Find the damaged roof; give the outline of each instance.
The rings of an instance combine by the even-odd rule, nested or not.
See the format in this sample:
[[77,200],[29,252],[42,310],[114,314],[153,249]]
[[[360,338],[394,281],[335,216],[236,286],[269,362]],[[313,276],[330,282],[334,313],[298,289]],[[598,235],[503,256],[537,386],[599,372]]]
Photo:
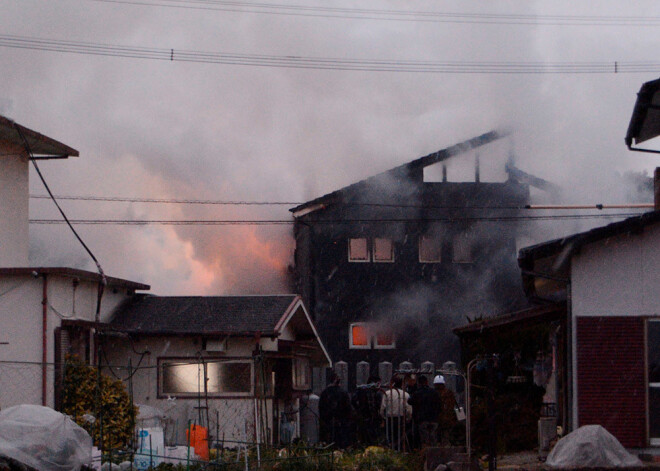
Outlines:
[[295,218],[305,214],[309,211],[317,208],[337,201],[342,194],[360,192],[364,187],[375,183],[386,178],[404,178],[410,176],[412,172],[440,162],[454,156],[485,145],[507,136],[509,132],[503,131],[491,131],[489,132],[427,155],[368,178],[312,200],[290,209]]
[[118,309],[110,325],[117,330],[132,333],[172,335],[187,334],[252,336],[258,334],[266,336],[278,335],[277,324],[297,303],[300,299],[297,295],[240,296],[158,296],[145,294],[136,296]]
[[22,136],[25,138],[32,154],[36,156],[47,156],[47,158],[66,158],[70,156],[80,156],[78,151],[60,142],[21,125],[6,117],[0,115],[0,141],[6,141],[21,147],[25,145]]

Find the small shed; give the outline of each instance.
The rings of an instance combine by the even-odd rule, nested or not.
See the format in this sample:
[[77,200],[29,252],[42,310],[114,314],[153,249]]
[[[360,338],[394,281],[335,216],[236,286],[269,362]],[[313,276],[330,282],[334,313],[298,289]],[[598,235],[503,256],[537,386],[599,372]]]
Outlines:
[[[134,402],[159,408],[167,414],[172,424],[166,438],[171,443],[184,443],[187,423],[194,423],[208,428],[229,446],[247,441],[278,442],[284,423],[289,431],[292,423],[299,434],[299,399],[310,391],[312,367],[331,366],[331,361],[300,297],[296,295],[246,296],[165,296],[137,295],[118,310],[105,333],[103,342],[108,368],[117,374],[132,374]],[[129,363],[134,370],[127,373]]]

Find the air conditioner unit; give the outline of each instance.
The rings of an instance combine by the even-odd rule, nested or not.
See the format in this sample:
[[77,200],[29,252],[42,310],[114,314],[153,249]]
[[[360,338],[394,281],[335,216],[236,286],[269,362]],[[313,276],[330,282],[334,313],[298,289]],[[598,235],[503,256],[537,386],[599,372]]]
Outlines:
[[208,352],[225,352],[227,349],[227,338],[222,339],[206,339],[205,344],[205,350]]

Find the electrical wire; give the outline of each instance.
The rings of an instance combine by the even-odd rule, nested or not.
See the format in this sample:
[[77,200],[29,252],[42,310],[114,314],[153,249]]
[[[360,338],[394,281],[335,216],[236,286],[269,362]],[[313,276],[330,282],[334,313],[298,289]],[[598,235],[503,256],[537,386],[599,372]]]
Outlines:
[[[180,199],[158,198],[147,198],[127,197],[105,196],[87,196],[57,195],[58,200],[94,201],[113,202],[126,202],[149,203],[172,204],[185,204],[208,205],[253,205],[257,206],[262,205],[289,205],[293,206],[302,204],[305,202],[289,201],[237,201],[215,200]],[[49,199],[49,195],[29,195],[33,199]]]
[[458,74],[599,74],[622,73],[655,73],[660,71],[660,61],[622,61],[562,62],[504,62],[450,61],[387,60],[332,58],[286,55],[240,54],[236,53],[212,52],[133,46],[109,45],[105,44],[7,35],[0,35],[0,47],[114,57],[181,62],[282,68],[347,71]]
[[[390,203],[355,202],[344,202],[343,205],[349,207],[379,207],[402,208],[447,209],[465,210],[470,209],[508,210],[520,210],[524,209],[533,210],[563,210],[596,209],[600,210],[609,209],[644,209],[653,208],[653,203],[605,204],[601,203],[573,205],[512,205],[508,206],[502,205],[480,205],[458,206]],[[72,196],[56,195],[57,200],[90,201],[143,203],[173,204],[215,205],[258,206],[278,205],[295,206],[304,204],[307,202],[295,201],[247,201],[213,200],[179,199],[123,197],[109,196]],[[33,199],[50,199],[49,195],[29,195]]]
[[30,278],[25,280],[17,283],[12,286],[1,292],[0,293],[0,297],[2,297],[13,291],[18,288],[24,285],[30,281]]
[[[503,222],[512,221],[559,220],[602,219],[623,218],[637,216],[642,213],[622,213],[604,214],[577,214],[525,216],[516,215],[506,216],[459,216],[412,218],[356,218],[319,220],[314,222],[318,224],[393,223],[404,223],[424,221],[453,223],[475,221]],[[71,224],[90,225],[137,225],[141,226],[154,225],[187,226],[224,226],[255,225],[289,225],[294,224],[295,220],[280,220],[276,219],[266,220],[224,220],[220,219],[194,220],[139,220],[117,219],[80,219],[71,220]],[[63,224],[64,222],[58,219],[30,219],[30,224]]]
[[48,194],[58,210],[64,221],[59,222],[66,223],[74,235],[95,263],[98,271],[101,277],[101,281],[98,285],[97,296],[97,303],[95,317],[97,322],[100,317],[101,302],[104,292],[105,285],[107,285],[107,278],[98,260],[76,231],[63,210],[57,201],[39,168],[28,141],[19,126],[14,123],[14,127],[22,141],[26,152]]
[[249,13],[273,15],[324,18],[371,20],[471,24],[524,25],[544,26],[656,26],[660,24],[660,17],[642,16],[562,15],[473,13],[378,9],[353,8],[343,7],[247,2],[216,0],[91,0],[97,2],[136,6],[163,7],[179,9]]

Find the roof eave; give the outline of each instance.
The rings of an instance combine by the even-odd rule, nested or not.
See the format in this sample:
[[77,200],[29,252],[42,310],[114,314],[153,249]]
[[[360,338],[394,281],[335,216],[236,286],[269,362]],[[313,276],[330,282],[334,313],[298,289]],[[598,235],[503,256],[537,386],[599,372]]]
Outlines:
[[48,156],[51,158],[59,158],[78,157],[80,152],[54,139],[19,124],[10,119],[0,115],[0,139],[5,138],[11,142],[24,148],[25,144],[21,135],[28,141],[28,145],[32,154],[36,156]]

